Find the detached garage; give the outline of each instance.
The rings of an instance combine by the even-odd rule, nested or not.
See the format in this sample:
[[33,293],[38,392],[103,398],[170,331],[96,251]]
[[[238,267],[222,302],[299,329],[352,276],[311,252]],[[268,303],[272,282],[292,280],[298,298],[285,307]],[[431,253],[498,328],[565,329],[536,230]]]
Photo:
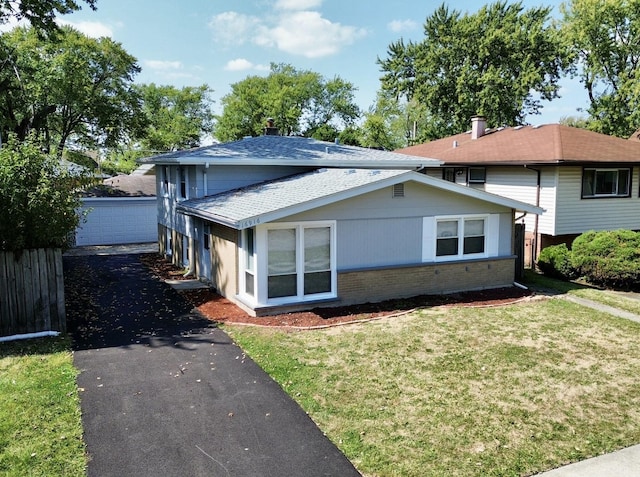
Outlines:
[[157,241],[157,207],[155,189],[155,175],[123,175],[104,180],[103,184],[88,191],[85,195],[81,212],[85,214],[85,220],[81,222],[76,232],[75,241],[75,246],[102,245],[113,245],[120,244],[153,242]]

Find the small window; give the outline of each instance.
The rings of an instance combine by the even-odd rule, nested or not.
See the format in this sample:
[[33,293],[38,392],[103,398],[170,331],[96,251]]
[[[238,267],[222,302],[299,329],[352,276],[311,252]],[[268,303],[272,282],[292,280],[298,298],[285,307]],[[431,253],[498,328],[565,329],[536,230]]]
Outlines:
[[453,218],[437,220],[436,237],[436,257],[448,257],[453,258],[457,257],[461,258],[472,255],[484,255],[486,246],[485,218]]
[[398,184],[394,184],[393,188],[392,197],[395,198],[400,198],[405,196],[405,192],[404,183],[400,183]]
[[182,199],[187,199],[187,176],[186,171],[184,167],[179,167],[178,169],[179,183],[179,198]]
[[583,170],[582,189],[582,198],[629,197],[631,188],[631,172],[630,168],[586,168]]
[[486,169],[483,167],[469,167],[469,183],[480,184],[484,184],[486,181]]
[[169,170],[168,166],[164,165],[161,170],[162,171],[161,176],[161,194],[165,197],[169,195]]

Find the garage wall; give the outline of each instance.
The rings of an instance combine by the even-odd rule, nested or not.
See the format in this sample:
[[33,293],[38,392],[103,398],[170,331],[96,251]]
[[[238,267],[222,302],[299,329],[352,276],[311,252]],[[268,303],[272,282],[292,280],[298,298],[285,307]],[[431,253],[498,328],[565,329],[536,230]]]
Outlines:
[[135,243],[156,242],[158,237],[156,197],[136,197],[132,198],[121,197],[117,198],[87,198],[83,199],[82,211],[88,211],[85,222],[80,224],[76,232],[76,246],[97,245],[109,245]]

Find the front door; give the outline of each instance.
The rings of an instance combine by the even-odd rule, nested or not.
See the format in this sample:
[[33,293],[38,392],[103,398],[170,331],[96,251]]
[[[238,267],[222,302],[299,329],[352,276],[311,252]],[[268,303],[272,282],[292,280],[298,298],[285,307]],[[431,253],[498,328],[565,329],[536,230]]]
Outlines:
[[200,278],[212,283],[211,268],[211,241],[210,228],[208,225],[204,225],[202,234],[199,241],[200,245],[200,249],[199,251],[201,268],[200,271]]

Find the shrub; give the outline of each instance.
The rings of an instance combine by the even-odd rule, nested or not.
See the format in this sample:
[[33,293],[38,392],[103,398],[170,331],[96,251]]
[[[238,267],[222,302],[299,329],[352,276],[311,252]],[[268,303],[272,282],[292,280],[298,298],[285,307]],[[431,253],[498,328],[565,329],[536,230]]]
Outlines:
[[640,233],[627,230],[618,230],[614,231],[587,232],[581,235],[573,242],[572,251],[572,262],[579,274],[592,284],[613,288],[626,289],[636,289],[640,287]]
[[538,267],[545,275],[566,280],[574,279],[578,276],[574,267],[573,267],[571,258],[572,252],[568,250],[566,244],[560,244],[547,247],[540,252],[537,263]]

